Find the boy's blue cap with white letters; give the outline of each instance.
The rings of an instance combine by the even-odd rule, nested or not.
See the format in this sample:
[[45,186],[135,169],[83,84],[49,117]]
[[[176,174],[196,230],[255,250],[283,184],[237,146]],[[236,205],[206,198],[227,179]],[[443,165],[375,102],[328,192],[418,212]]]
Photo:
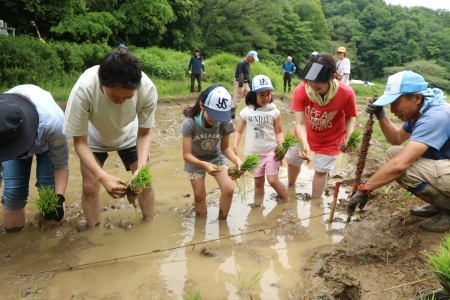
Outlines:
[[231,111],[232,97],[230,93],[224,86],[220,85],[214,85],[209,87],[202,93],[200,101],[203,103],[206,110],[208,116],[212,119],[219,122],[227,123],[231,121]]
[[127,49],[129,48],[123,44],[121,44],[117,47],[120,49],[124,48]]
[[253,51],[249,51],[247,55],[248,56],[253,57],[255,61],[259,61],[259,59],[257,55],[257,52],[252,50]]
[[411,94],[424,91],[428,88],[428,82],[426,82],[422,76],[412,71],[402,71],[390,76],[388,79],[384,93],[378,100],[373,103],[373,105],[380,106],[384,106],[392,103],[399,98],[402,94]]

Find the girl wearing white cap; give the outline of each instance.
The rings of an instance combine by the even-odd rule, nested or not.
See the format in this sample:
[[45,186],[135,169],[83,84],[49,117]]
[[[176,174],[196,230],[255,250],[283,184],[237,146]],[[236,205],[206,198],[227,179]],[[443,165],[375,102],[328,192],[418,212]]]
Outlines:
[[198,215],[203,216],[207,214],[205,179],[206,173],[210,174],[217,182],[221,191],[219,207],[219,220],[226,220],[231,206],[234,189],[234,183],[228,175],[227,158],[233,162],[239,169],[242,163],[229,146],[229,135],[235,131],[234,125],[231,121],[231,95],[227,89],[220,85],[213,85],[200,94],[195,105],[184,109],[183,113],[186,117],[181,126],[180,131],[183,136],[183,157],[185,161],[184,169],[188,174],[194,192],[195,208]]
[[246,141],[244,151],[244,155],[257,154],[261,156],[259,168],[255,169],[253,174],[255,185],[255,194],[260,195],[264,194],[265,174],[269,183],[275,190],[283,202],[289,201],[289,197],[285,185],[278,179],[279,169],[283,161],[274,161],[274,150],[284,141],[284,135],[282,131],[282,125],[280,112],[273,103],[272,94],[273,86],[271,80],[267,76],[261,75],[257,75],[252,79],[251,86],[251,90],[247,95],[245,100],[247,107],[242,110],[240,114],[240,118],[234,138],[234,149],[237,149],[240,139],[245,128],[247,129]]

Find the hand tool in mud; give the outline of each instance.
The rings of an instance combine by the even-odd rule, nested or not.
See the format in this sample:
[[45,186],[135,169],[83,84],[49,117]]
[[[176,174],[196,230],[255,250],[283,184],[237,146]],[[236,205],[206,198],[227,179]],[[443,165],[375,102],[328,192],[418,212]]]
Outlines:
[[335,187],[333,199],[331,209],[330,216],[328,222],[328,223],[332,223],[333,217],[334,219],[334,214],[336,206],[337,199],[339,191],[339,189],[341,182],[336,182]]
[[[354,184],[352,192],[349,198],[350,200],[354,196],[358,188],[358,186],[361,180],[361,176],[363,172],[369,147],[370,147],[370,141],[373,130],[373,124],[375,121],[373,120],[374,114],[370,113],[369,118],[366,123],[359,153],[358,161],[356,165]],[[374,94],[373,99],[369,99],[373,104],[378,98],[378,94]],[[352,213],[348,213],[347,222],[350,222]]]

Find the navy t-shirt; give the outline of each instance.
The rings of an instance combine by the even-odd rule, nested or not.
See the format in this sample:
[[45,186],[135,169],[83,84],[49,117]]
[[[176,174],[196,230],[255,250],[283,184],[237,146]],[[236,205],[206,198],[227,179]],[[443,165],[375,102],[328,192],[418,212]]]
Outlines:
[[429,108],[417,121],[411,120],[403,124],[403,129],[408,133],[412,133],[412,134],[409,140],[419,142],[428,145],[430,148],[421,155],[421,157],[435,160],[450,159],[450,104],[445,103],[441,105]]

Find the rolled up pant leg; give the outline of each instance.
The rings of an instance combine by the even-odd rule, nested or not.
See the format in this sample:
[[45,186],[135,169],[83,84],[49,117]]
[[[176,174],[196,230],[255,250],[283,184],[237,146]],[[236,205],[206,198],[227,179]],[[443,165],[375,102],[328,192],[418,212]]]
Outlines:
[[[408,169],[403,175],[396,180],[405,189],[415,188],[422,183],[426,183],[429,184],[446,195],[450,196],[450,160],[435,160],[423,158],[418,158]],[[391,146],[386,152],[386,158],[388,162],[395,157],[403,148],[403,146]]]
[[239,83],[240,82],[236,81],[234,83],[234,88],[232,104],[231,108],[236,108],[243,99],[245,99],[245,97],[250,90],[249,85],[248,83],[244,83],[243,88],[244,86],[244,94],[243,96],[239,95]]
[[[4,207],[9,210],[18,210],[26,206],[29,193],[29,182],[33,157],[25,159],[15,159],[3,162],[2,163],[4,168],[3,172],[4,182],[4,188],[2,198],[2,202]],[[36,169],[36,175],[37,181],[35,185],[37,188],[49,186],[54,186],[54,174],[53,165],[50,159],[49,151],[36,155],[37,164]]]

